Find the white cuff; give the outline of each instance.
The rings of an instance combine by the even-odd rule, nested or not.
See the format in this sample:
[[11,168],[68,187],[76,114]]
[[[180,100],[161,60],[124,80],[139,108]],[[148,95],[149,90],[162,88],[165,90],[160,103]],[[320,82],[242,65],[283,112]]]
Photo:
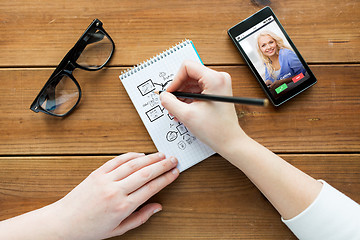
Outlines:
[[300,239],[325,239],[329,240],[332,239],[337,240],[342,239],[347,240],[356,239],[360,239],[360,205],[322,180],[319,180],[323,185],[322,189],[317,197],[311,205],[298,215],[291,219],[287,220],[281,219],[295,235]]

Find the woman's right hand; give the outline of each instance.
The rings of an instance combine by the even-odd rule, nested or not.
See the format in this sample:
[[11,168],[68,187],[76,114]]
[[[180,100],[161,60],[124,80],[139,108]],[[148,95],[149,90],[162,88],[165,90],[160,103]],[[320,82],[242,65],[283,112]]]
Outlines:
[[223,95],[232,96],[231,78],[229,74],[224,72],[218,72],[198,63],[190,61],[185,61],[180,68],[173,81],[166,91],[160,94],[161,104],[168,110],[170,114],[174,115],[178,121],[182,122],[191,132],[203,142],[210,146],[215,151],[221,154],[224,146],[228,145],[228,143],[245,135],[238,123],[238,119],[235,109],[234,104],[211,101],[195,100],[189,100],[181,101],[170,93],[174,91],[181,91],[195,93]]

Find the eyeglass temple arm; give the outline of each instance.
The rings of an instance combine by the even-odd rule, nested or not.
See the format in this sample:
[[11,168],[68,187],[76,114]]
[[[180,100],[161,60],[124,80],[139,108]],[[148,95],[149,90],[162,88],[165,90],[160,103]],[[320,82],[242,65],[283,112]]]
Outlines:
[[89,37],[86,42],[88,43],[86,44],[90,44],[93,43],[98,42],[104,39],[105,35],[105,34],[99,31],[94,33],[89,33],[89,35],[88,33]]

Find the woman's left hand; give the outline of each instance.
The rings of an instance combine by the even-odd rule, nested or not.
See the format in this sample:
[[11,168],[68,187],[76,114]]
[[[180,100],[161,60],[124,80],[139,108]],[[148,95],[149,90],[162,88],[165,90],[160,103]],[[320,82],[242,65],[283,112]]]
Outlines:
[[281,80],[275,80],[270,86],[269,88],[272,90],[274,90],[282,84]]
[[62,238],[79,240],[84,239],[102,239],[120,235],[144,223],[155,213],[161,210],[162,206],[158,203],[151,203],[144,206],[139,210],[135,211],[137,208],[158,192],[177,178],[179,174],[176,158],[172,157],[165,159],[165,154],[159,153],[147,155],[136,153],[128,153],[119,156],[109,161],[93,172],[67,195],[65,197],[54,204],[56,211],[55,222],[61,226],[61,230]]

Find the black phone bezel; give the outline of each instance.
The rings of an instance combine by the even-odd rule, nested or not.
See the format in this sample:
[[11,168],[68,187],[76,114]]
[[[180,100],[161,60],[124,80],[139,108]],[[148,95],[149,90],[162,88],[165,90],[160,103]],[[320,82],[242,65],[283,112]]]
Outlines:
[[[228,30],[228,34],[237,48],[248,65],[268,97],[274,106],[278,106],[289,100],[310,87],[314,85],[317,81],[314,75],[305,61],[301,55],[288,35],[271,8],[267,6],[241,22],[232,27]],[[292,48],[303,65],[305,69],[309,75],[309,78],[299,85],[285,94],[277,98],[276,99],[270,91],[252,63],[236,39],[237,36],[264,20],[271,16],[272,16],[282,32],[286,38],[289,44]]]

